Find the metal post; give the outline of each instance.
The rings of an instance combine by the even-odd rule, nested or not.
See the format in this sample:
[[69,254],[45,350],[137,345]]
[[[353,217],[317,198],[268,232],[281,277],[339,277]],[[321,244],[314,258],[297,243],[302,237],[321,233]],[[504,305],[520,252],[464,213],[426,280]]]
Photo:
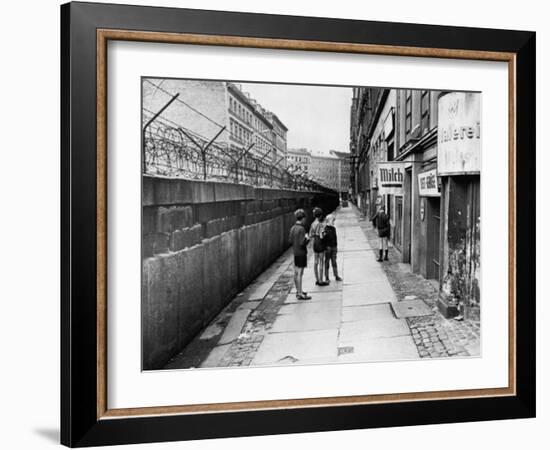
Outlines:
[[144,174],[146,170],[145,139],[146,131],[149,126],[179,97],[179,93],[177,93],[147,122],[143,128],[142,133],[142,171]]
[[252,143],[249,147],[244,150],[238,157],[235,162],[236,168],[236,181],[238,184],[239,180],[239,163],[242,158],[252,149],[255,144],[256,143]]
[[202,148],[201,147],[201,151],[203,162],[203,179],[206,180],[207,178],[206,157],[206,153],[208,149],[211,145],[219,136],[226,128],[224,125],[221,130],[209,141],[207,145]]

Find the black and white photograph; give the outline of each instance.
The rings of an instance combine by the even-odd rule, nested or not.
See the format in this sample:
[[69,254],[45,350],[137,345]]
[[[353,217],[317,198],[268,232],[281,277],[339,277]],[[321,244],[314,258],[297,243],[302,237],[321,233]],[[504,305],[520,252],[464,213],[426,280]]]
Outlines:
[[359,86],[336,86],[221,80],[185,79],[142,76],[142,289],[141,308],[142,370],[164,370],[302,365],[480,357],[481,335],[480,181],[481,177],[481,93],[474,92]]

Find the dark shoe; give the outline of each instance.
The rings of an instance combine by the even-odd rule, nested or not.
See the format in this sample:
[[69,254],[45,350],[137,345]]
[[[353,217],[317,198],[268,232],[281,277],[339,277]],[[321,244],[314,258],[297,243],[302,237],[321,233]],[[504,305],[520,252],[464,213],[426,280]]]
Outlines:
[[324,281],[320,283],[320,286],[326,286],[330,285],[330,281]]
[[379,250],[379,256],[377,260],[378,262],[382,262],[383,260],[382,256],[383,254],[383,250]]
[[297,296],[297,299],[300,300],[310,300],[312,297],[304,293],[301,295]]
[[384,260],[387,261],[388,261],[388,250],[385,250]]
[[337,280],[335,281],[342,281],[344,280],[340,277],[338,275],[335,279]]
[[318,281],[317,280],[315,284],[318,286],[321,286],[322,284]]

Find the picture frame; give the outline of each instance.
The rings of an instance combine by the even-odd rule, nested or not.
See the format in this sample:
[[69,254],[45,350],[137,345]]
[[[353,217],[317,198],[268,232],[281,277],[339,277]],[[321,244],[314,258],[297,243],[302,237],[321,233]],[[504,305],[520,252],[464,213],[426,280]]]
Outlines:
[[[535,413],[535,174],[535,36],[533,32],[288,16],[72,2],[61,6],[61,294],[61,443],[73,447],[321,431],[534,417]],[[324,397],[195,405],[151,406],[146,408],[110,409],[107,403],[107,233],[107,173],[109,166],[107,155],[107,42],[126,41],[292,50],[413,57],[500,61],[508,63],[509,79],[509,132],[508,136],[509,192],[508,250],[509,254],[509,385],[505,388],[338,397]]]

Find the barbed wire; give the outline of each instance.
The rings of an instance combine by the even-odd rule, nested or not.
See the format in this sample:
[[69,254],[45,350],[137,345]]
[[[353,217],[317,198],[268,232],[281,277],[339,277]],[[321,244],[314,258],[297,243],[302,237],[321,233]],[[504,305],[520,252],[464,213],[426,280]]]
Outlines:
[[333,191],[301,174],[292,173],[285,168],[277,165],[286,157],[284,156],[277,161],[267,159],[270,155],[270,150],[259,156],[252,151],[253,143],[246,147],[218,139],[219,135],[225,132],[231,137],[236,138],[226,127],[218,123],[200,111],[149,80],[144,80],[186,107],[221,128],[215,136],[207,137],[143,106],[143,123],[147,124],[143,131],[143,173],[151,175],[218,181],[227,181],[267,187],[317,191]]

